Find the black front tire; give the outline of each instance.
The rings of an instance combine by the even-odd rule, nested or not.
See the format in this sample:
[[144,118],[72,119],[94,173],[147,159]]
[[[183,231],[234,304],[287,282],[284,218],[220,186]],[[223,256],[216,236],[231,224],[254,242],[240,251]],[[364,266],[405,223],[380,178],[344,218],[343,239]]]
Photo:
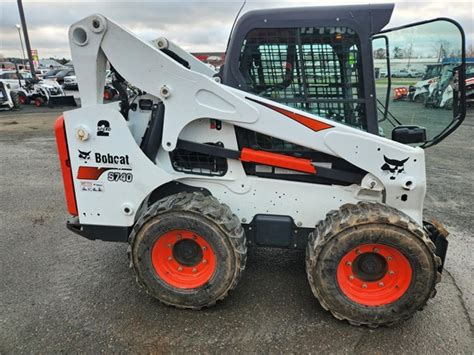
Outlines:
[[[435,255],[435,247],[422,228],[407,216],[396,209],[376,203],[361,202],[356,205],[350,204],[343,205],[339,210],[330,212],[324,221],[320,222],[313,233],[311,233],[306,252],[306,268],[309,282],[314,295],[319,301],[323,308],[331,312],[337,319],[346,320],[353,325],[364,325],[374,328],[383,325],[392,325],[409,318],[417,311],[423,309],[429,298],[436,294],[435,286],[440,280],[441,274],[437,271],[442,259]],[[395,249],[403,255],[409,263],[411,268],[411,280],[408,287],[400,297],[390,303],[370,306],[353,300],[343,291],[337,275],[339,266],[345,255],[354,248],[373,243]],[[372,296],[367,292],[368,297]]]
[[419,103],[424,103],[426,100],[426,93],[425,93],[417,95],[414,99],[414,102]]
[[[220,203],[216,198],[198,193],[187,193],[183,192],[166,197],[152,204],[136,223],[130,236],[130,254],[131,264],[136,274],[138,284],[144,288],[149,294],[167,305],[174,306],[178,308],[197,309],[214,305],[218,301],[224,299],[231,290],[235,288],[245,267],[247,251],[244,232],[238,218],[233,214],[228,206]],[[216,267],[212,277],[203,286],[192,288],[181,288],[169,283],[159,275],[153,260],[152,252],[154,247],[161,237],[174,230],[188,230],[201,236],[210,246],[215,256]]]
[[45,100],[41,97],[37,97],[36,99],[35,97],[34,103],[36,107],[40,107],[44,106],[45,102]]

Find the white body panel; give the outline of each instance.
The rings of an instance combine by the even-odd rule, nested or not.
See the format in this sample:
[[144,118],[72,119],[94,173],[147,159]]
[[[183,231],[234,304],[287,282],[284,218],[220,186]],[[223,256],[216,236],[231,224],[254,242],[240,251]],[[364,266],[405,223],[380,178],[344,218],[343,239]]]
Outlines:
[[[229,205],[242,222],[250,222],[254,215],[265,213],[292,216],[297,226],[312,227],[330,211],[344,204],[368,199],[385,203],[404,212],[421,224],[423,203],[426,187],[424,151],[371,134],[219,84],[207,75],[187,69],[160,51],[104,17],[96,14],[73,25],[70,30],[70,41],[83,107],[64,114],[70,156],[80,223],[117,226],[132,226],[138,208],[153,190],[168,182],[176,180],[189,185],[205,188],[221,201]],[[238,149],[233,125],[265,134],[344,159],[368,172],[360,186],[319,185],[247,176],[240,161],[228,159],[228,172],[222,177],[197,176],[173,171],[168,153],[175,149],[178,137],[200,143],[220,140],[227,149]],[[154,162],[150,161],[138,147],[148,120],[147,112],[131,112],[127,123],[113,104],[102,105],[106,58],[129,83],[147,92],[151,97],[164,102],[165,110],[162,145]],[[133,182],[108,181],[108,170],[96,182],[99,191],[92,191],[85,186],[90,183],[76,178],[80,166],[92,166],[100,168],[112,168],[111,172],[129,171],[133,176]],[[248,98],[292,111],[318,121],[330,124],[332,128],[316,132],[290,118]],[[127,157],[128,164],[111,164],[95,161],[95,153]],[[380,168],[385,164],[384,157],[401,161],[407,159],[401,172],[391,173]],[[100,119],[110,122],[110,131],[107,137],[97,135],[96,128]],[[223,121],[222,130],[210,130],[209,118]],[[87,163],[79,157],[79,151],[91,153]],[[88,139],[78,139],[79,130],[87,131]],[[99,21],[99,28],[92,27],[92,21]],[[163,87],[168,88],[168,95],[163,95]],[[127,48],[125,56],[122,48]]]

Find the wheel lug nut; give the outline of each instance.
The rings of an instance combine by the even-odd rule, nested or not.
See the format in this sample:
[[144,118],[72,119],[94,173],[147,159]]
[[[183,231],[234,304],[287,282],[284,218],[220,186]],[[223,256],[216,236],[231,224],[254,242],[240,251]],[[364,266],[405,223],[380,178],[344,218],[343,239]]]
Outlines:
[[378,248],[374,248],[373,251],[377,253],[379,252],[379,249]]
[[383,287],[384,285],[384,283],[382,282],[380,282],[378,283],[379,287]]
[[181,239],[182,237],[182,235],[181,234],[177,234],[177,239]]
[[193,268],[192,271],[194,273],[198,272],[197,271],[197,268]]
[[204,258],[202,261],[203,264],[206,264],[207,262],[206,258],[205,260]]
[[169,243],[167,245],[168,248],[171,248],[172,245]]
[[362,284],[362,288],[365,289],[367,288],[367,284],[363,283],[365,284]]
[[393,275],[396,273],[392,270],[389,270],[389,275]]
[[356,254],[361,254],[361,252],[358,248],[356,251]]
[[206,246],[203,246],[202,249],[204,251],[208,250],[207,249]]
[[351,261],[347,261],[346,264],[347,266],[351,266],[352,264],[352,262]]
[[178,271],[182,271],[183,269],[180,265],[178,268]]
[[386,260],[391,261],[392,259],[392,257],[390,256],[386,258],[388,259]]
[[353,280],[354,278],[353,274],[352,276],[351,274],[349,277],[350,280]]
[[172,260],[172,256],[169,256],[168,259],[170,262]]

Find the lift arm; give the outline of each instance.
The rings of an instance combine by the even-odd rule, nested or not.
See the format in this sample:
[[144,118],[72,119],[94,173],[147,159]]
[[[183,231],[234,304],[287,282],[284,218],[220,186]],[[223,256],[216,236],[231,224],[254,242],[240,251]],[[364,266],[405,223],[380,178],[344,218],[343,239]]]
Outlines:
[[202,74],[209,77],[212,77],[218,73],[218,72],[206,64],[199,60],[193,55],[186,51],[182,48],[173,42],[164,37],[160,37],[152,41],[152,44],[159,49],[163,51],[168,50],[175,54],[187,62],[191,70]]
[[[105,80],[105,69],[107,61],[131,84],[162,100],[165,106],[162,147],[166,151],[174,150],[183,128],[193,121],[202,118],[216,119],[306,147],[321,152],[340,157],[366,171],[381,181],[387,193],[386,203],[404,211],[420,223],[426,184],[423,150],[405,145],[317,116],[218,83],[200,70],[194,71],[195,63],[188,69],[151,44],[145,42],[112,21],[100,15],[92,15],[72,25],[69,31],[71,50],[76,70],[83,108],[102,104],[102,97]],[[392,179],[385,166],[385,156],[394,161],[403,161],[403,173],[399,179]]]

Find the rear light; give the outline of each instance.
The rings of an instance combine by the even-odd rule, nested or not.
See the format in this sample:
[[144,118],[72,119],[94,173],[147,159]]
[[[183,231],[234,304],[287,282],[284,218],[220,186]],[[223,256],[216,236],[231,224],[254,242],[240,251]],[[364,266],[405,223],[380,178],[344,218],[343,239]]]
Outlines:
[[400,88],[396,88],[393,90],[394,94],[394,98],[397,99],[407,96],[408,92],[408,88],[404,87],[398,87]]
[[67,143],[67,139],[65,129],[64,117],[62,115],[56,120],[55,127],[55,134],[62,175],[65,192],[68,211],[71,215],[77,216],[78,214],[73,181],[73,177],[70,162]]

